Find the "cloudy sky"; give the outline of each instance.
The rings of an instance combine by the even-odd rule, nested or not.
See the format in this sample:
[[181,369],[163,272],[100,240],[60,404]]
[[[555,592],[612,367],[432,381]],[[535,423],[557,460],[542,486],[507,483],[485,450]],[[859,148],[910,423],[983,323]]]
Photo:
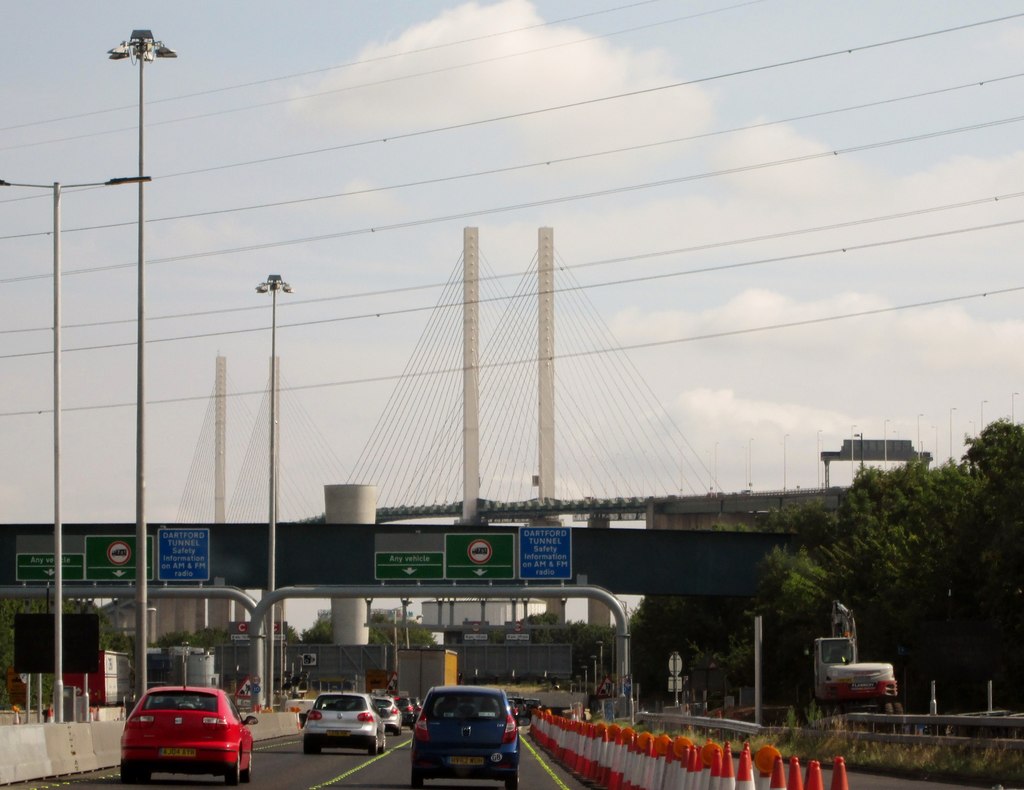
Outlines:
[[[256,2],[11,3],[1,31],[0,179],[15,183],[72,185],[138,174],[139,68],[106,55],[136,28],[148,28],[180,57],[145,65],[147,317],[147,510],[150,522],[213,518],[206,485],[215,358],[226,356],[229,382],[229,494],[237,521],[265,518],[265,400],[270,342],[270,300],[253,287],[276,272],[296,289],[279,300],[277,341],[282,370],[282,519],[321,513],[324,482],[378,483],[401,461],[372,453],[383,430],[401,448],[401,427],[380,427],[386,404],[401,388],[443,413],[454,408],[428,363],[413,387],[407,379],[460,264],[464,226],[478,227],[484,272],[500,306],[536,266],[537,228],[555,228],[559,332],[560,452],[576,459],[576,478],[655,456],[670,478],[618,484],[622,495],[817,486],[822,474],[816,455],[851,437],[909,439],[942,461],[962,454],[964,437],[1024,406],[1022,280],[1012,252],[1023,241],[1024,171],[1020,124],[1024,16],[1016,2],[873,1],[631,2]],[[123,186],[63,192],[63,521],[134,522],[137,189]],[[4,523],[52,522],[52,190],[0,189],[0,510]],[[601,423],[587,401],[564,394],[601,389],[627,413],[651,412],[677,436],[664,445],[646,435],[630,450],[614,439],[574,442],[583,426]],[[566,475],[562,491],[614,490],[615,480],[583,483]],[[530,369],[532,348],[508,346],[524,369]],[[836,464],[831,482],[848,484],[851,470]],[[453,498],[440,482],[423,500]],[[493,445],[515,443],[483,426]]]

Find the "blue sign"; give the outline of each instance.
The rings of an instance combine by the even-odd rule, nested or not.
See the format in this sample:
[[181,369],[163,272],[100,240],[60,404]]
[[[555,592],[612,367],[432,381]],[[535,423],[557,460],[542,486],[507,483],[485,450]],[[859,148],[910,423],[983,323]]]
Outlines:
[[210,577],[209,559],[210,553],[210,528],[167,528],[158,529],[158,560],[157,565],[158,579],[164,581],[208,581]]
[[571,527],[533,526],[522,526],[519,531],[519,575],[521,579],[554,580],[572,579],[571,558]]

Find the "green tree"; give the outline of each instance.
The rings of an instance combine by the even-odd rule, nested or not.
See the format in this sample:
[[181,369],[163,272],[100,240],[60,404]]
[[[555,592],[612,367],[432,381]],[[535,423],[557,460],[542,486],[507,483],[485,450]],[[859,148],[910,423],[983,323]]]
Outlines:
[[226,644],[230,641],[227,631],[223,629],[206,628],[198,631],[188,632],[190,631],[169,632],[160,637],[155,643],[157,647],[166,648],[187,645],[193,648],[201,648],[209,651],[218,646]]
[[763,675],[765,699],[770,703],[805,704],[813,695],[813,672],[810,654],[814,637],[824,636],[830,602],[826,586],[828,573],[816,560],[807,546],[800,546],[795,552],[775,548],[761,564],[757,597],[752,607],[752,614],[761,616],[763,640]]
[[333,630],[330,612],[322,609],[318,614],[317,618],[310,628],[303,630],[299,641],[306,644],[331,644],[333,641]]
[[676,596],[646,596],[634,612],[630,626],[635,683],[639,683],[643,695],[663,698],[667,696],[668,659],[672,652],[678,652],[683,660],[683,675],[689,674],[701,659],[713,661],[715,665],[724,669],[732,685],[753,683],[752,642],[752,626],[747,609],[749,601],[728,597],[706,598],[687,598]]
[[[977,594],[977,616],[998,623],[1007,663],[1005,670],[1006,681],[1015,687],[1017,700],[1024,700],[1024,658],[1018,648],[1024,638],[1024,511],[1020,505],[1024,500],[1024,427],[1001,420],[989,424],[978,437],[971,439],[965,456],[968,474],[977,484],[977,525],[973,533],[974,541],[962,559],[978,569],[975,579]],[[960,606],[960,599],[972,591],[950,588],[950,599]]]

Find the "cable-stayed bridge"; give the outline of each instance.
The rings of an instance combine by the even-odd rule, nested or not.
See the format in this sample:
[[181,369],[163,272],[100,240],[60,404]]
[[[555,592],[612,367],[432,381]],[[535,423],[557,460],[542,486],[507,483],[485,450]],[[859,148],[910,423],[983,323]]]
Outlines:
[[[813,497],[833,507],[837,497],[826,490],[726,495],[671,414],[664,408],[568,267],[559,263],[552,228],[539,228],[536,254],[524,270],[511,277],[491,272],[474,227],[464,229],[463,248],[392,391],[348,472],[286,383],[280,388],[279,432],[318,472],[296,477],[286,463],[278,469],[281,515],[287,520],[317,519],[323,512],[323,486],[341,482],[376,486],[378,521],[443,518],[465,522],[544,519],[567,515],[587,519],[657,521],[659,514],[685,512],[698,521],[770,509],[771,503]],[[232,421],[253,427],[246,445],[237,444],[241,431],[225,432],[225,421],[229,401],[225,361],[219,359],[215,386],[179,510],[178,522],[257,522],[266,516],[269,427],[269,386],[258,413],[236,413]],[[241,458],[232,495],[227,494],[225,458]],[[835,460],[854,460],[855,450],[845,449]]]
[[[400,518],[431,512],[472,522],[482,506],[490,519],[502,510],[521,518],[532,502],[537,518],[554,512],[554,502],[630,501],[628,512],[643,512],[639,503],[651,497],[704,494],[718,488],[710,472],[614,336],[570,269],[558,261],[552,228],[540,228],[536,255],[515,277],[495,275],[481,251],[476,228],[466,228],[462,252],[364,446],[348,473],[284,382],[280,394],[279,430],[286,441],[319,458],[324,477],[309,492],[308,481],[289,480],[287,464],[280,466],[282,517],[298,519],[315,517],[324,511],[318,489],[324,484],[344,482],[375,485],[381,516]],[[245,446],[223,432],[226,378],[218,366],[218,378],[179,509],[179,521],[211,521],[210,502],[216,502],[227,521],[257,521],[265,516],[269,389],[258,414],[237,414],[231,421],[255,426]],[[233,492],[229,496],[222,464],[226,455],[241,459]]]

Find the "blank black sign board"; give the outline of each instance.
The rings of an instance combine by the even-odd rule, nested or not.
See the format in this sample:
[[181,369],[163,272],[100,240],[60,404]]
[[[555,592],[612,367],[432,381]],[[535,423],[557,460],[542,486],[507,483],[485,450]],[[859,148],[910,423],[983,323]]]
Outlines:
[[[51,614],[35,614],[21,613],[15,615],[14,664],[15,671],[21,673],[54,673],[54,635],[55,617]],[[66,614],[62,614],[62,668],[65,673],[93,673],[99,671],[99,618],[97,614]]]

